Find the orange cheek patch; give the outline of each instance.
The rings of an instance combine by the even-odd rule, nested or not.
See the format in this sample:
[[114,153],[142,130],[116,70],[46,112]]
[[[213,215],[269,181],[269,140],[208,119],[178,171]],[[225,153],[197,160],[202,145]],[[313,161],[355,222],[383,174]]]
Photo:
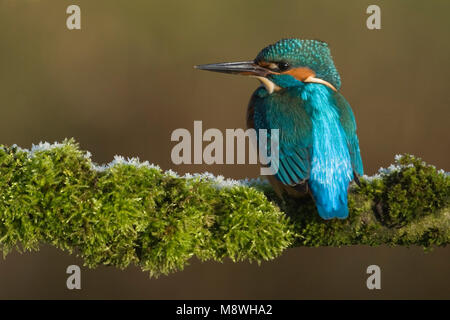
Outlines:
[[309,77],[315,77],[315,72],[309,68],[305,67],[301,67],[297,68],[294,68],[287,71],[280,73],[283,74],[287,74],[292,76],[298,80],[300,81],[304,81],[305,80]]

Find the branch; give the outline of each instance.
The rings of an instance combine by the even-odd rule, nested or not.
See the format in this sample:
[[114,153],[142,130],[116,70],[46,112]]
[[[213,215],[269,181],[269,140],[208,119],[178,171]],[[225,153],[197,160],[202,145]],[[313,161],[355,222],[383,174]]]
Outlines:
[[87,266],[108,265],[124,268],[134,263],[154,276],[182,270],[192,256],[205,260],[221,261],[227,257],[235,261],[247,260],[259,262],[276,258],[286,249],[293,246],[395,245],[446,246],[450,239],[450,176],[409,155],[398,156],[394,165],[374,176],[361,178],[361,187],[352,186],[349,195],[350,218],[343,220],[324,221],[318,215],[311,198],[279,200],[269,185],[261,179],[236,181],[208,174],[179,176],[171,171],[164,172],[158,167],[133,159],[125,160],[118,156],[107,166],[98,166],[92,162],[88,153],[81,151],[73,140],[67,140],[60,144],[41,144],[28,150],[17,147],[0,146],[0,248],[5,256],[14,248],[20,251],[37,250],[40,243],[47,243],[71,253],[75,251],[83,258]]

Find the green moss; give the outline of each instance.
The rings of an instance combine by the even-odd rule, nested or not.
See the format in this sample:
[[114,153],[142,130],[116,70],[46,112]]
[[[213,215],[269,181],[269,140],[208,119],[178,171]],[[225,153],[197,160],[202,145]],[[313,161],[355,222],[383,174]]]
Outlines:
[[132,161],[116,161],[99,170],[72,139],[61,144],[39,148],[29,151],[14,147],[0,147],[0,248],[5,255],[14,248],[21,250],[37,250],[40,243],[48,243],[63,250],[74,252],[83,258],[87,266],[109,265],[124,268],[134,263],[154,276],[182,270],[193,255],[202,260],[262,261],[274,259],[290,246],[339,246],[361,244],[366,245],[420,245],[425,247],[442,246],[450,243],[449,176],[411,156],[404,156],[397,159],[395,170],[383,171],[378,178],[362,179],[362,188],[352,187],[349,196],[349,219],[325,221],[320,218],[310,197],[279,200],[269,185],[257,181],[224,184],[210,176],[180,177],[170,172],[163,172],[159,168]]
[[410,222],[449,206],[450,182],[450,176],[442,172],[438,172],[434,166],[428,165],[419,158],[416,158],[410,155],[404,155],[397,158],[392,170],[382,171],[381,178],[371,184],[364,183],[363,192],[374,200],[377,212],[381,221],[385,224],[392,227],[404,226]]
[[287,217],[275,206],[267,200],[263,193],[253,188],[240,186],[230,189],[222,189],[214,196],[219,199],[214,208],[216,215],[217,222],[214,228],[214,237],[211,238],[211,244],[216,253],[216,258],[222,259],[229,256],[233,261],[239,261],[247,259],[251,261],[257,261],[273,259],[282,253],[292,242],[294,233]]
[[258,262],[274,258],[290,245],[293,234],[292,228],[284,214],[266,198],[262,192],[252,188],[240,186],[219,189],[214,181],[203,177],[189,178],[178,177],[171,173],[149,166],[124,162],[118,162],[102,170],[95,170],[91,161],[71,139],[60,145],[32,152],[24,151],[16,147],[0,147],[0,245],[5,256],[12,248],[29,250],[38,249],[39,244],[45,242],[70,252],[75,251],[84,259],[86,266],[93,267],[102,264],[124,268],[131,264],[137,264],[152,275],[166,274],[182,269],[193,255],[203,260],[210,259],[221,260],[228,256],[235,261],[247,259]]

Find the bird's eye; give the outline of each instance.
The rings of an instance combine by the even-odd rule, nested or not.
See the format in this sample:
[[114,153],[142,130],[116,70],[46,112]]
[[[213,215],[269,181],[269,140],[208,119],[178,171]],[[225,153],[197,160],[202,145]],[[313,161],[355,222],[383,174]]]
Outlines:
[[283,61],[281,62],[259,62],[258,64],[263,67],[275,72],[282,72],[287,70],[290,69],[290,65],[287,62]]
[[280,62],[279,61],[278,66],[279,71],[282,71],[280,72],[288,70],[290,66],[289,65],[288,63],[283,61],[284,62]]

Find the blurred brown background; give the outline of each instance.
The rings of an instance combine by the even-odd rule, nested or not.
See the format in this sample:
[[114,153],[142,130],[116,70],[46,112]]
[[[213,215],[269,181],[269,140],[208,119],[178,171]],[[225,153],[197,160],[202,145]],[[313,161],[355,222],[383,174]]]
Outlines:
[[[352,106],[357,119],[361,149],[366,173],[373,174],[380,167],[389,165],[396,154],[405,152],[417,155],[440,168],[450,171],[450,136],[449,61],[450,1],[436,1],[288,1],[276,2],[224,0],[181,1],[55,0],[0,0],[0,144],[17,144],[23,147],[42,141],[60,141],[67,137],[75,137],[83,149],[92,151],[95,162],[109,162],[115,154],[138,157],[182,173],[208,171],[234,178],[257,177],[259,167],[242,165],[204,166],[174,166],[170,159],[171,144],[170,135],[175,128],[193,128],[193,120],[203,120],[204,128],[236,128],[245,126],[245,111],[250,94],[258,84],[255,80],[196,71],[192,68],[194,64],[252,59],[262,47],[283,37],[317,38],[328,42],[343,81],[342,92]],[[45,245],[40,252],[22,255],[15,253],[0,261],[0,298],[267,298],[450,298],[450,248],[441,248],[425,254],[421,248],[298,248],[289,250],[277,260],[263,264],[203,263],[194,260],[184,271],[157,279],[148,279],[147,275],[134,267],[123,271],[104,267],[93,270],[82,269],[82,291],[67,291],[65,269],[70,264],[82,265],[82,261]],[[371,264],[380,265],[382,272],[382,290],[370,292],[366,287],[366,267]],[[66,9],[71,3],[81,6],[82,30],[69,31],[66,27]],[[366,28],[366,9],[371,3],[381,6],[382,29],[371,31]]]

